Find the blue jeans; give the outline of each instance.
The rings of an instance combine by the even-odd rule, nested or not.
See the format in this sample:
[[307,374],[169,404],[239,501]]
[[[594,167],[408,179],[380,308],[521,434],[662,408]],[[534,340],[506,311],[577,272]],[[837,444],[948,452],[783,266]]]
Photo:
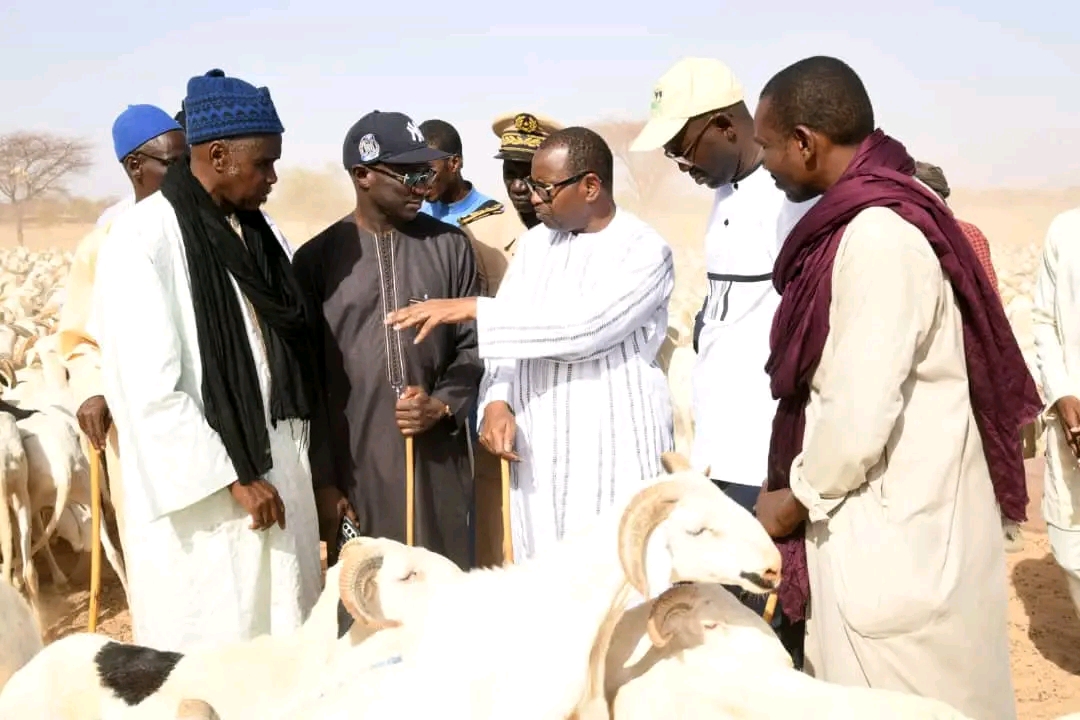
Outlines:
[[[785,648],[791,656],[796,669],[802,670],[803,665],[803,652],[805,628],[805,620],[794,623],[787,618],[778,604],[772,620],[771,626]],[[717,480],[713,480],[714,484],[743,508],[752,513],[760,488],[751,486]],[[764,613],[767,600],[767,596],[750,593],[736,586],[725,586],[740,602],[760,616]]]

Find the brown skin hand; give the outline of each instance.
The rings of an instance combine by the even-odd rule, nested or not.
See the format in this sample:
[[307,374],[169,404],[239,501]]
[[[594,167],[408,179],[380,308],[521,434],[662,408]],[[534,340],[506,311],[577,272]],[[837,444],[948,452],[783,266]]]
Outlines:
[[772,538],[781,538],[791,534],[807,519],[808,515],[807,511],[794,496],[790,489],[784,489],[773,491],[767,491],[763,485],[755,505],[755,515]]
[[436,328],[441,325],[462,323],[475,320],[477,303],[475,296],[466,298],[435,299],[407,306],[391,313],[385,319],[385,324],[392,325],[395,330],[410,328],[419,328],[413,344],[419,344]]
[[[550,200],[545,201],[535,192],[531,193],[530,200],[538,218],[545,226],[559,231],[575,233],[587,233],[598,232],[607,226],[615,215],[616,207],[609,191],[603,187],[598,177],[591,173],[574,183],[556,188]],[[531,177],[539,183],[552,184],[560,182],[576,174],[569,167],[569,150],[561,145],[540,150],[534,156],[531,169]]]
[[762,150],[754,141],[754,121],[744,103],[739,103],[731,107],[710,111],[690,119],[679,133],[663,146],[666,151],[690,161],[677,160],[676,164],[680,171],[689,174],[695,182],[713,189],[744,179],[760,166],[762,159]]
[[226,212],[241,210],[251,211],[258,210],[266,201],[277,179],[275,164],[281,157],[281,136],[276,134],[224,140],[216,140],[191,147],[191,168],[194,175],[208,192],[215,203]]
[[803,125],[799,125],[787,132],[781,130],[772,113],[770,99],[766,96],[759,102],[755,116],[755,140],[762,148],[765,167],[773,177],[778,188],[783,191],[789,200],[796,203],[804,202],[820,195],[837,182],[849,165],[856,151],[856,147],[835,145],[824,135]]
[[413,436],[425,433],[429,430],[439,421],[448,415],[448,406],[439,400],[430,396],[421,388],[417,386],[407,386],[402,393],[397,402],[395,414],[398,427],[404,436]]

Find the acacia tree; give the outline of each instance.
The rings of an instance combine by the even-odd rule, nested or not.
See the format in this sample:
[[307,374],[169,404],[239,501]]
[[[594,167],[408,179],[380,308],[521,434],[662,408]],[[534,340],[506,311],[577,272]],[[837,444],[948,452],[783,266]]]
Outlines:
[[622,168],[629,186],[628,198],[638,212],[647,213],[658,203],[662,201],[662,189],[678,172],[673,162],[665,157],[662,151],[630,152],[630,146],[646,123],[640,121],[610,120],[593,124],[591,128],[603,137],[608,144],[616,161]]
[[20,131],[0,136],[0,194],[11,204],[16,223],[17,238],[20,246],[24,245],[23,226],[27,203],[51,191],[63,190],[64,181],[73,175],[82,173],[92,166],[92,145],[84,139],[64,137],[45,132]]

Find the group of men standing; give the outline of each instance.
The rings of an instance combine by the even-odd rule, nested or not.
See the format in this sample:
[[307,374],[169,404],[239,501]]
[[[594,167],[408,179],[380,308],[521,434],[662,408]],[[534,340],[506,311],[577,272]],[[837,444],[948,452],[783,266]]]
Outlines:
[[[535,556],[660,474],[659,455],[672,447],[671,405],[657,361],[674,280],[671,249],[652,228],[615,204],[612,151],[594,132],[519,113],[496,120],[509,209],[463,180],[461,139],[449,123],[376,110],[346,132],[342,160],[356,193],[355,209],[294,252],[261,209],[275,181],[284,130],[267,91],[214,70],[188,84],[184,129],[157,109],[129,108],[137,132],[116,131],[117,153],[136,189],[135,202],[87,241],[78,293],[93,285],[92,313],[65,321],[69,367],[85,354],[102,378],[82,395],[80,422],[95,447],[113,446],[108,465],[119,495],[136,641],[166,649],[290,630],[304,620],[319,591],[318,539],[333,545],[346,515],[367,535],[405,539],[407,438],[416,479],[416,541],[465,567],[499,563],[499,462],[511,461],[513,546],[516,560]],[[1018,432],[1042,407],[988,272],[943,199],[915,176],[917,166],[901,144],[876,128],[870,98],[855,72],[840,60],[814,56],[788,67],[768,81],[753,112],[730,68],[714,60],[684,59],[656,83],[650,119],[632,149],[662,151],[693,179],[716,192],[705,241],[709,287],[694,333],[694,465],[758,518],[783,549],[785,570],[775,628],[798,665],[826,681],[913,692],[945,700],[972,717],[1015,717],[1006,634],[1002,517],[1022,521],[1027,501]]]

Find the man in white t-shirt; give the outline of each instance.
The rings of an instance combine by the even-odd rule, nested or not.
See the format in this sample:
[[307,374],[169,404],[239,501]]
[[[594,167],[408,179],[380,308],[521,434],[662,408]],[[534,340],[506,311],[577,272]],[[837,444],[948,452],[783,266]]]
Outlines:
[[[773,316],[780,299],[772,284],[772,266],[788,231],[809,207],[790,203],[762,165],[762,150],[754,141],[753,115],[744,102],[743,87],[726,65],[714,59],[686,58],[674,65],[654,86],[650,119],[630,148],[635,152],[660,149],[697,183],[715,190],[715,200],[706,231],[705,247],[708,293],[695,323],[694,344],[698,357],[692,377],[692,403],[695,431],[691,460],[693,467],[708,471],[713,482],[751,513],[766,475],[772,421],[776,407],[765,366],[769,353],[769,337]],[[778,612],[774,624],[797,665],[801,663],[801,627],[790,630]],[[753,596],[742,598],[747,605],[761,613],[765,601]]]

